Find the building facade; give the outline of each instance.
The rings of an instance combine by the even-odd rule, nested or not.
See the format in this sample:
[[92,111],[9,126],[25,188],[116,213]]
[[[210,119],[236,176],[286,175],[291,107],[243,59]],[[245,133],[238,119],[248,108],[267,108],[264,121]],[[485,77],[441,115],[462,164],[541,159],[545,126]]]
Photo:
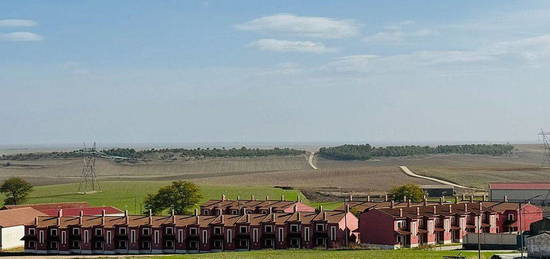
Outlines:
[[332,248],[344,247],[356,241],[353,232],[358,228],[358,219],[348,211],[326,211],[320,210],[313,212],[303,212],[232,215],[219,214],[215,215],[199,215],[197,210],[195,215],[147,216],[131,216],[127,214],[123,216],[63,216],[62,212],[56,217],[37,217],[34,223],[25,226],[25,252],[33,254],[137,254],[160,253],[191,253],[242,250],[299,248],[313,248],[317,247]]
[[528,231],[530,224],[541,219],[543,212],[541,208],[530,204],[523,204],[520,211],[518,203],[472,202],[463,202],[461,203],[387,208],[368,210],[360,215],[359,227],[361,242],[369,245],[388,249],[426,245],[456,243],[461,243],[465,235],[469,233],[516,233],[520,231]]
[[32,223],[34,219],[38,216],[45,216],[47,215],[32,208],[26,208],[22,207],[8,210],[0,210],[0,248],[1,250],[14,248],[18,247],[22,247],[24,243],[21,239],[24,235],[24,229],[26,224]]
[[541,205],[550,204],[550,183],[526,183],[517,182],[515,183],[489,183],[489,194],[491,202],[492,201],[525,202],[528,200],[532,203]]

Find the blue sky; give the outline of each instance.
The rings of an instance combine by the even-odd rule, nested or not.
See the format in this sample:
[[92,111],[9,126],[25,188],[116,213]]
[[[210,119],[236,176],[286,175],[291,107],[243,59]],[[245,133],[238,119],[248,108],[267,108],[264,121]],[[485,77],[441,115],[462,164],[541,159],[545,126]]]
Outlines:
[[550,30],[550,4],[540,1],[147,1],[43,1],[7,0],[0,2],[0,92],[3,97],[0,103],[0,144],[48,144],[77,143],[94,140],[101,143],[268,142],[339,142],[402,143],[485,141],[490,142],[535,142],[539,128],[550,128],[549,108]]

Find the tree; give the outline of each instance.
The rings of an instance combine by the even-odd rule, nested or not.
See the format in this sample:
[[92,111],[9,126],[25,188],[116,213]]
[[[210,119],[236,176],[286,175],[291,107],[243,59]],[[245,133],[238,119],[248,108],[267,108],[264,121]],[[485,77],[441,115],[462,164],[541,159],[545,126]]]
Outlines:
[[418,202],[422,201],[424,196],[424,192],[418,185],[412,184],[406,184],[404,185],[395,187],[391,189],[390,194],[395,200],[402,200],[406,197],[412,201],[414,202]]
[[10,205],[16,205],[22,203],[26,199],[27,195],[31,192],[33,187],[30,183],[20,178],[16,177],[12,177],[4,181],[4,182],[0,188],[1,193],[5,194],[6,198],[5,197],[4,203]]
[[195,206],[199,202],[202,197],[198,186],[191,182],[183,181],[174,181],[171,185],[160,188],[156,194],[148,194],[144,202],[146,211],[151,210],[153,214],[158,214],[167,209],[173,209],[176,214],[184,214],[189,209]]

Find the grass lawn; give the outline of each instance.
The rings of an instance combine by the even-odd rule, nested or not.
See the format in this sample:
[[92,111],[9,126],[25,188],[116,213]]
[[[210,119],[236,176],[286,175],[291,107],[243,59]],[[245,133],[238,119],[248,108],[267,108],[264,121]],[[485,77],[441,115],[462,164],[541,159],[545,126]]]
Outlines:
[[[171,184],[171,181],[105,181],[100,183],[102,190],[101,192],[86,194],[81,194],[77,193],[79,183],[41,186],[36,186],[25,203],[39,203],[70,202],[85,201],[95,206],[113,206],[123,210],[127,209],[131,213],[136,214],[140,212],[143,205],[143,201],[145,196],[150,193],[155,193],[160,187]],[[286,190],[265,186],[230,186],[208,185],[200,185],[201,192],[203,196],[203,201],[211,199],[219,199],[223,193],[230,199],[235,199],[238,195],[243,199],[250,199],[251,195],[255,195],[255,199],[265,199],[266,194],[271,199],[279,199],[283,194],[287,200],[296,200],[298,195],[304,202],[309,203],[313,206],[322,205],[328,209],[338,207],[340,203],[330,203],[324,204],[314,203],[310,203],[299,190]]]
[[[413,249],[403,249],[401,250],[316,250],[266,250],[246,252],[235,252],[213,253],[186,255],[175,255],[162,258],[224,258],[229,259],[236,258],[298,258],[302,259],[335,258],[343,258],[347,259],[352,258],[389,259],[397,258],[402,259],[440,259],[444,256],[457,256],[462,251],[436,251]],[[477,258],[477,252],[462,252],[462,256],[469,258]],[[483,252],[481,257],[488,259],[495,253]]]

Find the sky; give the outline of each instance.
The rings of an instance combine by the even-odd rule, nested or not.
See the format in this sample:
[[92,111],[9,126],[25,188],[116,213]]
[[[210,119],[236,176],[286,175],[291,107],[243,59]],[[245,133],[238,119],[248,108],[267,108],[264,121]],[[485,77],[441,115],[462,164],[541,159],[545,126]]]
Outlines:
[[550,25],[550,3],[546,1],[467,0],[463,1],[422,0],[416,1],[296,1],[292,0],[262,1],[176,1],[116,0],[74,1],[2,0],[0,6],[0,145],[60,144],[89,142],[110,143],[326,142],[357,143],[537,142],[540,128],[550,129]]

